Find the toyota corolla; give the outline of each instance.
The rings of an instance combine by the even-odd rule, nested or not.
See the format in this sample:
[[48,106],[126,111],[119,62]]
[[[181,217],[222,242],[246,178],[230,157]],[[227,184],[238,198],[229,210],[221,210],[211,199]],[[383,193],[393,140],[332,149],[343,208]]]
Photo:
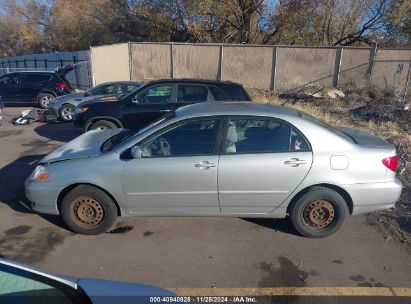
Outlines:
[[183,107],[138,132],[119,129],[93,131],[82,135],[43,158],[26,182],[26,194],[36,212],[60,215],[69,228],[75,232],[85,234],[98,234],[109,230],[118,216],[215,216],[281,218],[288,217],[298,232],[307,237],[325,237],[337,231],[348,215],[392,208],[400,195],[402,186],[396,175],[398,164],[395,147],[375,136],[352,129],[337,129],[325,124],[306,114],[286,107],[249,103],[214,103],[197,104]]

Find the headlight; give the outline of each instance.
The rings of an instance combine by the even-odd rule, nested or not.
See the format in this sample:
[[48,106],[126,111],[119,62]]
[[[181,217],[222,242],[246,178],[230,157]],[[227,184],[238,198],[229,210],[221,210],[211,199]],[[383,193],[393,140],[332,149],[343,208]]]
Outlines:
[[46,180],[49,176],[50,173],[48,169],[45,167],[41,165],[38,165],[33,172],[31,176],[31,179],[34,181],[42,182]]
[[77,113],[83,113],[87,112],[89,108],[87,107],[80,107],[82,108],[77,107],[75,111]]

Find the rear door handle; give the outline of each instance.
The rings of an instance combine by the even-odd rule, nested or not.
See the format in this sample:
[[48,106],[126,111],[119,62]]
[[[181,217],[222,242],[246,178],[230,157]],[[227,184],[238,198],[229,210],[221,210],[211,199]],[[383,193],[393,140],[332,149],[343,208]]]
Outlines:
[[164,109],[159,111],[160,113],[164,113],[171,112],[171,110],[169,109]]
[[215,167],[216,165],[217,164],[213,163],[207,161],[203,161],[194,165],[196,166],[194,167],[199,168],[203,170],[209,169],[211,167]]
[[300,166],[298,165],[306,164],[306,161],[305,160],[301,160],[297,158],[291,158],[291,159],[284,162],[284,164],[289,165],[295,167]]

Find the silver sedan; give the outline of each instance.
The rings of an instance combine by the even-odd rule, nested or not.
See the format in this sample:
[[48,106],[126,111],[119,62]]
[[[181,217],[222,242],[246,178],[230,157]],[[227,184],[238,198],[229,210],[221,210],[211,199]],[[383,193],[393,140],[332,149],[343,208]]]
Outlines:
[[119,95],[128,93],[135,90],[144,84],[142,82],[120,81],[116,82],[103,83],[95,87],[84,92],[73,94],[64,95],[51,100],[48,105],[48,108],[52,110],[57,117],[63,121],[71,121],[74,116],[75,109],[79,104],[84,102],[89,101],[100,98],[102,101],[115,99]]
[[113,224],[117,216],[216,216],[282,218],[288,217],[298,232],[307,237],[324,237],[336,232],[341,226],[348,215],[390,208],[394,206],[401,193],[402,186],[396,177],[398,163],[395,148],[380,138],[351,129],[336,129],[317,120],[307,114],[284,107],[250,103],[220,103],[214,102],[186,106],[152,124],[137,133],[119,129],[94,131],[84,134],[56,150],[42,159],[33,173],[26,181],[26,193],[34,210],[41,213],[60,214],[69,228],[75,232],[85,234],[97,234],[107,231]]

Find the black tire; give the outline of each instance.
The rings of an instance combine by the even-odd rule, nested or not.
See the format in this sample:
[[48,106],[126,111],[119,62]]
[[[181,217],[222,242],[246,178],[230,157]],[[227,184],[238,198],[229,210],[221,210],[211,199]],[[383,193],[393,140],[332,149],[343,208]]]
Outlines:
[[44,109],[48,108],[48,104],[50,100],[54,99],[56,97],[52,94],[48,93],[40,93],[37,97],[37,102],[40,107]]
[[113,122],[106,120],[98,120],[98,121],[92,124],[89,128],[89,130],[106,129],[111,129],[118,128]]
[[95,235],[103,233],[109,230],[115,222],[117,215],[117,209],[115,204],[111,198],[103,191],[95,187],[87,185],[79,185],[65,195],[60,206],[61,215],[65,223],[73,232],[86,235]]
[[[58,111],[59,117],[61,120],[65,122],[72,121],[72,120],[74,116],[75,107],[73,105],[69,104],[63,104],[59,109]],[[70,117],[71,114],[71,119]]]
[[291,205],[289,218],[294,227],[301,235],[312,238],[320,238],[329,236],[339,230],[349,213],[347,203],[341,195],[335,191],[329,188],[316,186],[311,188],[308,192],[303,195]]

